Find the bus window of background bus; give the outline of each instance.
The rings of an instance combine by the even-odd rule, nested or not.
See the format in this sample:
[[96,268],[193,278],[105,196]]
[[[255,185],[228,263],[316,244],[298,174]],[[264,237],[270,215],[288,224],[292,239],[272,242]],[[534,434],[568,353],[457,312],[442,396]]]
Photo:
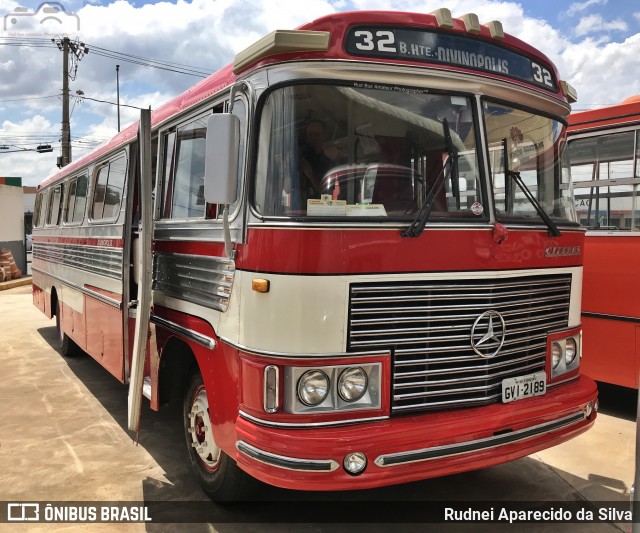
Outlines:
[[47,221],[46,220],[46,225],[58,225],[59,221],[60,211],[60,207],[63,194],[63,185],[59,183],[53,190],[51,194],[50,198]]
[[84,174],[71,180],[68,185],[67,201],[63,218],[65,223],[70,224],[79,223],[83,221],[86,203],[87,187],[88,179],[86,174]]
[[[576,138],[569,142],[569,154],[572,166],[571,170],[576,198],[576,207],[580,222],[590,229],[640,230],[640,222],[636,215],[638,204],[637,194],[640,181],[638,177],[638,158],[634,151],[636,131],[629,131],[597,137]],[[615,179],[615,185],[609,182]]]
[[95,180],[95,187],[92,204],[91,215],[91,220],[115,220],[118,215],[123,194],[126,171],[126,157],[123,155],[99,168]]
[[543,209],[554,222],[576,224],[575,209],[568,168],[563,169],[561,165],[568,165],[563,155],[565,140],[565,126],[558,121],[523,110],[492,102],[485,101],[483,105],[489,152],[489,160],[498,220],[512,222],[540,223],[541,220],[536,210],[510,174],[512,172],[519,173],[522,180]]
[[[476,140],[471,99],[463,96],[432,93],[420,88],[363,88],[363,84],[354,83],[352,87],[308,84],[277,88],[269,93],[262,108],[254,191],[254,205],[259,214],[269,216],[381,217],[410,220],[420,211],[431,185],[442,172],[445,161],[451,156],[457,161],[454,172],[448,173],[445,187],[436,198],[431,218],[485,220],[476,151]],[[312,147],[308,132],[312,126],[314,142],[320,137],[322,143]]]

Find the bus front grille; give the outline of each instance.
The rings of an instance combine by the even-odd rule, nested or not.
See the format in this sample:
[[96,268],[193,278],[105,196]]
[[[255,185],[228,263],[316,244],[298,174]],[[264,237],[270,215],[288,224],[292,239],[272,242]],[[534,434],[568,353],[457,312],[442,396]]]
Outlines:
[[[391,350],[393,359],[392,394],[392,413],[483,405],[500,401],[502,379],[545,371],[547,333],[567,328],[571,287],[571,274],[554,275],[407,282],[359,283],[350,285],[348,352],[385,349]],[[487,343],[489,357],[482,357],[472,348],[471,333],[475,322],[485,311],[497,311],[504,321],[504,342],[496,355],[491,356],[499,346],[497,341]],[[487,318],[479,320],[474,339],[488,330]],[[492,313],[497,338],[502,337],[501,320],[497,314]]]

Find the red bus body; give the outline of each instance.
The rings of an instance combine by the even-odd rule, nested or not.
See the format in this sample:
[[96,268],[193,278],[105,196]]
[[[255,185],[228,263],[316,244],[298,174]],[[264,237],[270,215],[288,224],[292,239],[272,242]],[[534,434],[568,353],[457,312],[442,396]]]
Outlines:
[[[182,395],[191,374],[202,376],[186,395],[186,439],[200,482],[213,499],[232,497],[220,489],[227,462],[258,479],[277,486],[305,490],[343,490],[377,487],[486,467],[522,457],[567,440],[587,430],[595,422],[597,390],[593,381],[580,373],[580,301],[584,232],[570,217],[574,205],[531,179],[532,161],[549,161],[538,174],[560,177],[558,135],[569,108],[555,69],[541,53],[492,24],[475,27],[472,20],[423,14],[356,12],[326,16],[299,29],[330,33],[326,50],[276,50],[225,68],[152,113],[153,143],[158,153],[153,238],[153,304],[145,392],[153,408]],[[131,125],[99,150],[59,171],[40,186],[33,241],[33,294],[35,306],[58,321],[62,351],[73,341],[123,383],[129,380],[136,288],[133,268],[137,228],[137,125]],[[328,98],[326,113],[337,113],[330,127],[350,143],[350,161],[360,173],[341,179],[339,169],[324,180],[340,183],[341,196],[332,189],[295,204],[296,189],[286,172],[274,170],[284,159],[275,156],[287,127],[294,145],[303,129],[303,118],[281,123],[291,107],[305,118]],[[212,134],[199,117],[228,110],[230,94],[235,94],[233,112],[239,117],[241,145],[237,203],[231,209],[232,255],[226,254],[221,209],[204,206],[209,194],[195,167],[198,140]],[[527,146],[539,152],[521,172],[561,230],[554,235],[516,188],[505,182],[497,154],[490,169],[486,140],[495,151]],[[425,55],[427,49],[402,43],[394,27],[436,34],[461,47],[458,56],[444,46],[432,60],[389,56],[389,42]],[[412,238],[402,233],[419,216],[430,181],[439,172],[444,184],[435,189],[425,230]],[[366,199],[350,197],[368,165],[387,180]],[[531,68],[532,82],[511,70],[511,52]],[[477,125],[481,119],[507,133],[487,138]],[[507,120],[525,117],[530,129],[522,133]],[[186,194],[174,185],[188,172],[191,187]],[[541,386],[533,396],[519,379]],[[119,158],[128,166],[120,188]],[[386,196],[411,183],[393,202]],[[419,99],[425,106],[424,112],[408,103]],[[282,181],[270,191],[271,177]],[[388,172],[404,166],[412,172]],[[567,211],[551,211],[562,203]]]
[[[634,154],[637,132],[640,127],[640,101],[637,97],[628,99],[621,104],[588,111],[572,113],[569,118],[569,143],[572,166],[583,170],[583,180],[578,182],[574,176],[577,207],[583,223],[589,228],[585,242],[583,301],[584,371],[595,379],[608,383],[637,389],[640,351],[640,304],[635,297],[640,284],[635,274],[640,257],[640,214],[637,203],[637,188],[640,181]],[[591,165],[598,166],[598,174],[587,175]],[[598,181],[592,193],[591,179]],[[595,201],[599,196],[601,204],[596,208]],[[590,217],[588,207],[589,200],[592,205]],[[607,187],[613,187],[609,196]]]

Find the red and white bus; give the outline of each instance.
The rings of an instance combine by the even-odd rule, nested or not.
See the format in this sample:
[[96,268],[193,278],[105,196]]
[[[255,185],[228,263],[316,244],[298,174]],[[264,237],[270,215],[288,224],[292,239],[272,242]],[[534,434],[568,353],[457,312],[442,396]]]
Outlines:
[[583,367],[588,375],[599,381],[637,389],[640,351],[640,302],[637,297],[639,284],[637,270],[640,263],[640,207],[638,197],[640,190],[640,97],[632,97],[618,105],[592,110],[572,113],[569,118],[569,149],[577,211],[580,221],[587,229],[584,254],[583,319],[584,353]]
[[445,9],[429,14],[382,12],[335,13],[292,31],[276,31],[237,55],[233,63],[152,113],[150,131],[154,187],[153,224],[138,224],[147,195],[141,194],[137,124],[121,132],[104,147],[60,170],[40,185],[34,238],[33,281],[35,305],[57,322],[62,352],[80,346],[123,383],[132,376],[132,336],[144,272],[134,277],[136,238],[152,231],[151,329],[143,390],[153,409],[180,397],[184,403],[185,437],[194,471],[206,492],[214,499],[241,498],[247,475],[276,486],[305,490],[367,489],[475,469],[512,460],[570,439],[588,429],[596,418],[597,390],[594,381],[580,374],[583,229],[579,226],[565,157],[566,119],[575,95],[543,53],[504,32],[498,20],[480,24],[474,13],[455,18]]

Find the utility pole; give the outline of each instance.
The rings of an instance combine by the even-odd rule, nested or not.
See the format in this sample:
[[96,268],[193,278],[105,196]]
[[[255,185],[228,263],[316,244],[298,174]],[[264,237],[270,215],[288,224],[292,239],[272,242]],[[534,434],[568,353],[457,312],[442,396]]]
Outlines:
[[62,121],[61,156],[62,158],[60,168],[68,165],[71,161],[71,146],[70,127],[69,104],[69,44],[70,42],[68,37],[64,37],[62,40],[63,64],[63,84]]
[[119,86],[119,65],[116,65],[116,69],[117,91],[117,127],[119,133],[121,129],[120,118],[120,107]]
[[[77,41],[71,41],[67,36],[57,40],[51,39],[63,53],[63,77],[62,100],[62,116],[61,139],[61,155],[58,162],[58,167],[63,167],[69,164],[72,160],[71,151],[70,117],[69,106],[69,80],[75,80],[78,63],[89,50],[82,42]],[[71,64],[72,72],[70,72],[70,56],[71,58]]]

